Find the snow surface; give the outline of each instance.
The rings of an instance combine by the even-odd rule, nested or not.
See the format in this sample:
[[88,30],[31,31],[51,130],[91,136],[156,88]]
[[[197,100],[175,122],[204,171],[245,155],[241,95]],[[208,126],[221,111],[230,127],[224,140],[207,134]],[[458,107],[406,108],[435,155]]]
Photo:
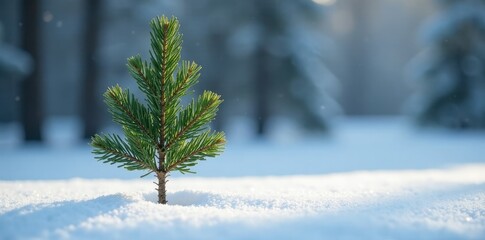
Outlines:
[[448,169],[436,170],[365,171],[311,176],[217,178],[176,178],[169,182],[168,206],[156,204],[156,194],[150,181],[144,180],[89,180],[81,179],[41,181],[0,181],[0,239],[66,238],[79,239],[146,239],[150,238],[177,239],[319,239],[482,239],[485,234],[485,163]]
[[174,173],[167,186],[169,206],[156,204],[156,190],[151,177],[139,179],[141,172],[130,172],[94,161],[88,145],[63,144],[59,139],[44,146],[8,144],[0,138],[0,239],[261,239],[485,239],[485,133],[471,132],[416,131],[408,127],[401,121],[375,120],[342,121],[328,138],[322,139],[283,135],[273,136],[273,141],[251,142],[237,139],[228,132],[230,143],[222,156],[200,163],[195,170],[200,174],[184,176]]

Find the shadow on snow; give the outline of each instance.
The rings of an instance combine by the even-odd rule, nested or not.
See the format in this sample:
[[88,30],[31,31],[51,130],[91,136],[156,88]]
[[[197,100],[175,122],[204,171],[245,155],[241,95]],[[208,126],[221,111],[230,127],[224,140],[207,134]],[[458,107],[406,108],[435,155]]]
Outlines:
[[132,201],[122,194],[114,194],[98,197],[98,198],[82,201],[63,201],[46,204],[27,205],[8,212],[0,216],[0,231],[3,239],[42,238],[49,238],[49,234],[55,233],[60,234],[65,230],[73,229],[83,222],[90,218],[105,214],[129,203]]

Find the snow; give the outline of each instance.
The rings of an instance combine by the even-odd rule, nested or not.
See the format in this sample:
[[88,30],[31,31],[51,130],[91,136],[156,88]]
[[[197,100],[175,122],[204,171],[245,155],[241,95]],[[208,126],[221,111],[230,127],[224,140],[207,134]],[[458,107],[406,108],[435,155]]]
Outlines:
[[169,183],[168,206],[156,204],[156,194],[149,180],[91,180],[81,179],[41,181],[0,181],[1,204],[0,209],[0,239],[64,238],[105,239],[112,238],[135,239],[162,236],[166,239],[288,239],[299,237],[306,239],[337,238],[360,239],[424,239],[461,238],[479,239],[485,232],[485,163],[448,169],[432,170],[368,171],[309,176],[251,177],[229,178],[175,178]]
[[0,239],[142,239],[153,238],[176,239],[483,239],[485,232],[485,133],[475,132],[414,131],[402,121],[369,119],[354,121],[343,121],[335,126],[335,130],[327,139],[283,138],[257,142],[238,140],[228,132],[228,139],[234,139],[221,157],[200,163],[196,169],[197,175],[172,174],[168,183],[168,205],[155,204],[157,199],[152,177],[138,179],[142,172],[129,172],[94,161],[88,146],[53,144],[46,146],[23,146],[4,144],[0,146]]

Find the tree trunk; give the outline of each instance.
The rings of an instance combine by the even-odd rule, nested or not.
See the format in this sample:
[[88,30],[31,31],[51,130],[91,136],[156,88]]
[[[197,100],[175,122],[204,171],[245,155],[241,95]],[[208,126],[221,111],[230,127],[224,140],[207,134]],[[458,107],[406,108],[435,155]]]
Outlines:
[[369,43],[365,40],[369,30],[369,23],[368,18],[369,14],[370,4],[374,4],[370,1],[354,0],[351,4],[352,15],[354,19],[355,27],[351,34],[347,53],[349,66],[348,68],[352,70],[348,72],[348,78],[346,83],[343,102],[346,114],[351,115],[362,115],[369,111],[367,104],[368,100],[367,92],[369,88],[368,69],[371,64],[367,58],[373,54],[368,51]]
[[[227,67],[227,62],[226,55],[224,50],[219,47],[224,45],[224,36],[219,33],[214,33],[210,35],[211,42],[210,40],[210,46],[213,52],[211,61],[213,62],[214,66]],[[211,81],[209,84],[209,89],[220,94],[225,95],[224,88],[222,87],[223,81],[221,72],[216,69],[209,71],[207,79],[210,79]],[[215,131],[222,131],[224,126],[224,115],[225,117],[224,111],[225,111],[224,107],[221,107],[218,112],[218,117],[211,122],[211,125]]]
[[266,124],[269,114],[268,88],[269,74],[268,69],[267,55],[266,50],[261,46],[256,55],[256,62],[255,60],[256,68],[255,86],[256,90],[256,111],[257,133],[259,136],[263,136],[266,132]]
[[273,22],[272,10],[269,2],[265,0],[258,2],[258,17],[264,29],[260,45],[256,51],[254,64],[255,64],[255,80],[254,84],[256,95],[255,107],[256,111],[257,135],[260,136],[264,136],[266,132],[266,126],[268,118],[270,114],[269,97],[269,93],[271,73],[270,74],[269,63],[271,60],[266,48],[269,40],[269,37]]
[[167,203],[166,196],[166,179],[167,173],[163,172],[159,172],[157,173],[158,181],[158,203],[162,204],[166,204]]
[[22,123],[24,130],[24,139],[27,141],[42,141],[42,135],[41,133],[43,121],[43,115],[41,87],[41,76],[42,78],[41,69],[39,43],[40,40],[38,23],[41,21],[39,17],[39,1],[35,0],[24,0],[22,3],[22,46],[32,57],[34,64],[33,72],[22,82],[21,95],[22,93],[22,111],[21,109]]
[[83,93],[81,103],[82,118],[84,126],[83,138],[89,139],[98,131],[100,119],[99,114],[100,113],[99,104],[102,100],[96,93],[96,87],[98,75],[98,67],[96,59],[96,53],[98,40],[99,10],[101,1],[95,0],[88,0],[85,4],[85,19],[86,23],[85,28],[85,39],[84,72],[83,70],[84,80]]

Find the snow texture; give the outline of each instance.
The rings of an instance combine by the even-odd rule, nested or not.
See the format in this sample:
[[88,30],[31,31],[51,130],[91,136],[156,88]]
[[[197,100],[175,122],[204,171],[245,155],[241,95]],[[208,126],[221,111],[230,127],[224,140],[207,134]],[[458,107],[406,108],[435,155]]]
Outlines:
[[[279,136],[272,142],[258,142],[232,141],[222,156],[199,164],[196,169],[201,174],[188,176],[173,174],[167,184],[169,205],[159,205],[151,178],[138,179],[142,172],[130,172],[95,162],[89,148],[59,144],[54,138],[48,147],[30,146],[0,145],[0,239],[278,239],[485,239],[485,134],[478,132],[459,133],[438,131],[420,132],[413,131],[400,122],[394,121],[359,120],[355,121],[340,121],[331,137],[325,140],[303,140],[296,135],[289,139]],[[228,132],[228,139],[236,139]]]
[[169,182],[168,206],[156,204],[156,195],[151,182],[140,180],[88,180],[80,179],[45,181],[0,181],[0,239],[56,239],[61,238],[84,239],[144,239],[162,237],[166,239],[318,239],[326,238],[353,239],[479,239],[485,235],[485,163],[440,170],[363,171],[335,174],[308,176],[218,178],[177,178]]

